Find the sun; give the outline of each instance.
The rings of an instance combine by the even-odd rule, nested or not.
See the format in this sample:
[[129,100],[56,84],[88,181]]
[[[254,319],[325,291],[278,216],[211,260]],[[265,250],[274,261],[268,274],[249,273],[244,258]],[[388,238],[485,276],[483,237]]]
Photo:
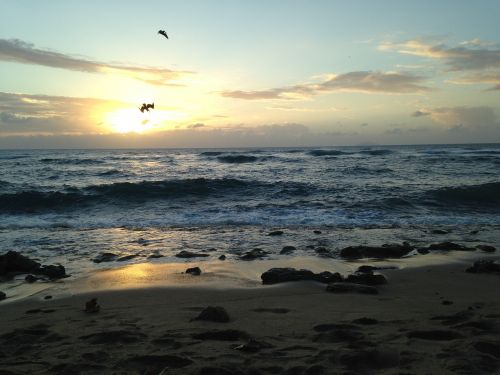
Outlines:
[[185,113],[173,110],[157,110],[157,109],[142,113],[137,108],[122,108],[109,112],[105,115],[106,119],[106,123],[109,128],[109,130],[115,133],[147,133],[155,131],[165,130],[174,126],[176,122],[185,120],[187,116]]

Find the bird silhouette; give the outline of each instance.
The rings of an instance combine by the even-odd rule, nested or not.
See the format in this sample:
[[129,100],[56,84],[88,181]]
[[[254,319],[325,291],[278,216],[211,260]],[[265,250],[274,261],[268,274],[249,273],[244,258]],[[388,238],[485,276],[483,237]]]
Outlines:
[[149,109],[154,109],[154,103],[149,104],[143,103],[141,107],[139,107],[139,109],[143,114],[144,112],[145,111],[149,112]]
[[168,40],[169,38],[165,30],[160,30],[159,29],[158,34],[160,34],[167,38]]

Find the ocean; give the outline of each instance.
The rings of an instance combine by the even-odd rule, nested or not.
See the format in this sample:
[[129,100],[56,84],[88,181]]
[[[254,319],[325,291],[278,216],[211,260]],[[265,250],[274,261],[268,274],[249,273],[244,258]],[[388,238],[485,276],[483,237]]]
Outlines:
[[[307,244],[318,244],[335,250],[345,245],[411,240],[422,241],[422,233],[437,227],[450,228],[450,236],[465,238],[479,228],[484,237],[478,240],[495,240],[500,223],[500,144],[481,145],[433,145],[317,148],[177,149],[67,150],[0,150],[0,254],[10,250],[20,251],[43,262],[61,262],[77,273],[97,267],[91,260],[102,251],[134,256],[126,261],[135,262],[151,261],[151,254],[163,255],[162,261],[175,261],[174,254],[180,250],[213,251],[214,255],[233,254],[256,247],[265,248],[279,256],[280,245],[287,244],[297,246],[302,255],[307,253]],[[290,236],[272,241],[266,234],[273,229],[289,230]]]

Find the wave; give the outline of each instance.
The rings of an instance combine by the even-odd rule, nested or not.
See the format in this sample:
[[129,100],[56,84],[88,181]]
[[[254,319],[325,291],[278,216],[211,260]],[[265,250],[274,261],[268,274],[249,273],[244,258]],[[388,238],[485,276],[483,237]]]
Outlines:
[[222,155],[217,157],[217,160],[224,163],[248,163],[258,161],[259,159],[258,157],[251,155]]
[[438,203],[452,204],[460,206],[474,205],[484,207],[493,206],[498,207],[500,204],[500,182],[492,182],[483,184],[442,188],[426,192],[426,195]]
[[311,187],[307,184],[295,182],[284,182],[266,183],[254,180],[250,181],[230,178],[213,179],[198,178],[194,179],[187,179],[156,181],[128,182],[87,186],[83,188],[67,188],[63,191],[39,191],[33,190],[14,193],[0,194],[0,212],[33,212],[47,210],[56,210],[74,206],[97,204],[127,204],[131,202],[143,202],[147,201],[195,197],[200,198],[224,198],[230,196],[261,196],[266,194],[284,196],[301,196],[309,194]]
[[318,149],[316,150],[310,150],[308,153],[313,156],[334,156],[347,155],[351,153],[347,152],[346,152],[338,150],[326,150]]
[[122,175],[123,173],[123,172],[117,169],[112,169],[110,170],[105,171],[97,174],[100,176],[111,176]]
[[358,152],[361,154],[363,154],[375,156],[379,156],[388,155],[394,153],[394,151],[387,149],[374,149],[372,150],[362,150]]
[[104,161],[96,159],[88,159],[90,158],[82,159],[75,159],[55,158],[43,158],[39,160],[41,163],[45,163],[63,165],[72,165],[70,164],[79,165],[91,165],[100,164],[104,163]]

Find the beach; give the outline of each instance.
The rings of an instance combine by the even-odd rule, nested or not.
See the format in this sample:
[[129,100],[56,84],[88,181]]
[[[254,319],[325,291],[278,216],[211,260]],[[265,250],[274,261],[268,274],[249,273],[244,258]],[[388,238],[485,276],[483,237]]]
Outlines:
[[[287,282],[274,285],[261,285],[258,274],[269,267],[284,267],[285,261],[261,261],[232,264],[221,262],[224,266],[200,262],[201,276],[183,274],[186,264],[168,265],[139,264],[96,272],[84,278],[64,282],[65,286],[41,291],[29,297],[1,304],[0,349],[1,374],[53,373],[62,374],[369,374],[494,374],[500,369],[500,304],[497,287],[499,275],[464,272],[475,259],[484,258],[484,254],[467,252],[459,256],[446,255],[448,263],[436,256],[434,265],[423,265],[416,261],[406,261],[404,267],[393,262],[399,268],[376,271],[386,277],[388,283],[376,287],[378,294],[340,293],[326,292],[325,284],[312,281]],[[220,306],[228,313],[229,322],[195,320],[207,306]],[[308,258],[287,265],[305,264],[315,272],[331,268],[329,264]],[[389,263],[359,261],[343,267],[342,273],[348,273],[360,265],[371,263],[383,268]],[[84,312],[86,302],[96,297],[101,310],[93,313]]]

